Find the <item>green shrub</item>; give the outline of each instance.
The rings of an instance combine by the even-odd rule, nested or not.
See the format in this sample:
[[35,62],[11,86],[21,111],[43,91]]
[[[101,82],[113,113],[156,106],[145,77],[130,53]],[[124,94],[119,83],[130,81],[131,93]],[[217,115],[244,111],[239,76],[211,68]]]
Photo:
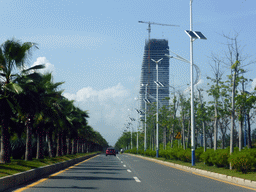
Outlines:
[[159,157],[167,158],[166,157],[166,150],[161,150],[160,148],[159,153]]
[[186,162],[191,162],[191,149],[185,149],[187,150],[181,149],[177,152],[178,156],[177,154],[179,160]]
[[179,158],[178,157],[178,153],[179,149],[177,148],[170,148],[172,149],[168,150],[166,154],[168,154],[169,159],[171,159],[178,160]]
[[149,149],[148,148],[145,152],[146,157],[147,156],[151,156],[151,150]]
[[214,149],[207,149],[206,152],[205,152],[200,155],[200,159],[202,159],[203,163],[204,161],[206,165],[211,166],[214,164],[212,163],[210,158],[211,154],[215,153],[214,152]]
[[151,157],[156,157],[156,151],[151,151],[151,155],[150,153]]
[[242,151],[240,152],[235,152],[232,154],[230,156],[228,160],[231,164],[231,166],[235,168],[237,171],[241,171],[242,173],[246,173],[251,170],[252,167],[254,163],[254,157],[252,157],[250,152],[248,151]]
[[138,150],[138,154],[144,154],[144,150],[140,149]]
[[168,159],[170,159],[171,150],[169,149],[170,150],[166,150],[165,154],[165,158]]
[[197,162],[198,160],[198,162],[203,160],[200,158],[200,157],[203,152],[204,152],[204,148],[202,147],[195,149],[195,156]]
[[212,163],[213,164],[217,167],[228,167],[229,165],[228,159],[230,154],[229,153],[227,150],[223,149],[218,149],[214,151],[215,152],[210,155],[210,159]]

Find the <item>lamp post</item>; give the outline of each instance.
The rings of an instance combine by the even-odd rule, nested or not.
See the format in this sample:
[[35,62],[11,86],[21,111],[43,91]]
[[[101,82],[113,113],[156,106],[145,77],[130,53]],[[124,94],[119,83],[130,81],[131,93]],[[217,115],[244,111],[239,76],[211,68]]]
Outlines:
[[[137,142],[136,146],[137,152],[138,154],[138,130],[139,116],[139,112],[136,108],[135,110],[136,110],[138,114],[137,123]],[[138,98],[136,98],[134,99],[138,101]]]
[[144,137],[144,150],[145,152],[147,147],[146,144],[146,138],[147,124],[147,117],[146,119],[147,115],[147,103],[149,103],[149,100],[147,98],[147,88],[148,84],[142,84],[142,86],[145,86],[145,100],[144,98],[145,106],[145,122]]
[[[131,150],[132,148],[132,126],[131,127]],[[134,120],[136,119],[129,117],[131,121],[136,121]],[[131,122],[130,125],[132,125],[132,124]]]
[[157,61],[153,60],[155,59],[150,59],[156,63],[156,67],[157,75],[155,83],[156,83],[157,87],[157,94],[156,92],[157,98],[157,107],[156,122],[156,156],[158,159],[159,152],[159,148],[158,144],[159,146],[158,135],[158,87],[163,86],[159,81],[158,83],[158,63],[164,58],[162,58]]
[[[194,91],[193,74],[193,66],[196,67],[195,63],[194,65],[193,62],[193,41],[197,39],[201,39],[205,40],[207,39],[201,32],[197,31],[193,31],[192,24],[192,4],[193,0],[190,0],[190,30],[185,30],[185,31],[190,38],[190,65],[191,83],[191,143],[192,157],[191,155],[192,161],[192,166],[196,165],[195,164],[195,131],[194,112]],[[178,56],[175,59],[181,60],[185,62],[189,62],[187,60],[176,54]],[[175,58],[172,56],[168,56],[170,55],[164,54],[170,58]],[[198,70],[200,69],[195,68]]]

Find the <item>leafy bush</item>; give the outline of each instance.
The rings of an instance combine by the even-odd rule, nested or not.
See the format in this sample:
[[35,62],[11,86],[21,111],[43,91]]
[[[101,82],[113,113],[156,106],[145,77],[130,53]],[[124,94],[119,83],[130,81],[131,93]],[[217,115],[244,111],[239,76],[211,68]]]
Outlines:
[[181,149],[177,152],[177,155],[179,159],[180,160],[186,162],[191,162],[191,149],[185,149],[187,150]]
[[251,170],[251,169],[254,164],[254,158],[249,151],[242,151],[240,152],[235,152],[232,154],[230,156],[228,160],[231,164],[231,166],[235,168],[237,171],[241,171],[242,173],[246,173]]
[[211,154],[210,157],[212,164],[213,164],[217,167],[228,167],[229,165],[228,159],[230,154],[229,153],[227,150],[223,149],[216,149],[218,150],[214,151],[215,152]]
[[178,155],[178,151],[181,149],[176,148],[172,148],[169,150],[167,150],[166,155],[167,158],[168,156],[168,159],[172,159],[177,160],[179,159]]
[[151,155],[150,153],[151,157],[156,157],[156,151],[152,151],[151,149]]
[[202,153],[204,153],[204,148],[202,147],[195,149],[195,156],[197,161],[202,161],[201,156]]
[[144,150],[140,149],[138,150],[138,154],[144,154]]
[[159,153],[159,157],[167,158],[166,157],[166,150],[161,150],[160,148]]
[[214,165],[213,164],[210,158],[211,154],[214,154],[214,149],[207,149],[206,152],[205,152],[200,155],[200,159],[202,159],[203,163],[204,161],[206,165],[210,166]]
[[145,152],[146,157],[147,156],[151,156],[151,150],[149,149],[148,148]]

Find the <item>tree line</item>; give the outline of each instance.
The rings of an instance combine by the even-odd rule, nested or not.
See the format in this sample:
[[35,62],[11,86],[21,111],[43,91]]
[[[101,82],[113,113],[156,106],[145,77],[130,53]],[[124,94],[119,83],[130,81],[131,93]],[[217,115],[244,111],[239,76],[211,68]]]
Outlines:
[[[195,129],[196,148],[199,144],[199,140],[202,141],[202,145],[206,152],[207,146],[214,149],[221,148],[223,149],[230,145],[230,153],[232,153],[235,144],[241,150],[243,146],[244,135],[245,133],[247,138],[246,145],[248,148],[252,148],[252,143],[251,126],[254,121],[255,115],[256,93],[255,86],[250,93],[246,91],[246,87],[253,80],[246,78],[248,66],[256,62],[246,55],[242,55],[242,50],[238,42],[238,33],[234,37],[224,36],[227,41],[227,50],[222,57],[212,53],[210,60],[210,65],[213,75],[207,76],[208,84],[203,88],[196,84],[194,93],[195,95],[194,101]],[[159,111],[159,137],[160,147],[165,149],[168,141],[172,147],[178,131],[181,135],[180,144],[184,149],[190,147],[191,134],[190,125],[191,111],[189,91],[174,90],[172,97],[166,98],[169,102],[169,106],[163,106]],[[148,104],[147,119],[147,148],[155,150],[156,122],[156,103]],[[118,140],[116,144],[119,148],[129,148],[130,144],[129,133],[125,132]],[[139,148],[144,150],[144,134],[143,131],[139,133]],[[244,132],[244,126],[246,122],[248,131]],[[134,138],[132,146],[136,146],[136,141]]]
[[[15,39],[11,39],[4,42],[0,48],[0,114],[1,144],[0,163],[9,163],[11,160],[11,156],[15,157],[15,151],[12,155],[13,147],[19,147],[25,139],[24,151],[25,151],[24,157],[25,161],[32,160],[33,155],[32,146],[34,140],[36,144],[36,159],[42,159],[46,155],[50,157],[57,156],[61,156],[67,154],[75,154],[78,152],[98,151],[109,145],[104,138],[88,124],[87,118],[89,118],[88,112],[81,109],[74,105],[74,100],[69,100],[63,96],[63,90],[60,90],[60,86],[65,82],[53,82],[53,77],[51,73],[40,73],[40,70],[44,68],[44,65],[38,65],[31,67],[27,67],[28,63],[31,58],[33,50],[38,49],[37,43],[28,42],[22,43]],[[47,153],[45,153],[45,147],[47,147]]]

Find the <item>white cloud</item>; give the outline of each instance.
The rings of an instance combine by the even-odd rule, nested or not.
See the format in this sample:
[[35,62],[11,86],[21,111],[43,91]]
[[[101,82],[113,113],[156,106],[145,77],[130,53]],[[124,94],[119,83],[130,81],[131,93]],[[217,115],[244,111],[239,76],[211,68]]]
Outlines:
[[[63,95],[67,98],[71,100],[75,100],[77,105],[83,110],[88,110],[89,116],[88,122],[95,130],[99,131],[102,135],[109,143],[109,144],[114,145],[120,135],[126,121],[129,113],[128,108],[135,107],[135,103],[134,96],[131,96],[131,91],[127,89],[119,83],[115,86],[111,87],[100,90],[93,89],[92,87],[85,87],[81,89],[75,93],[64,93]],[[137,117],[135,110],[130,116]]]
[[54,65],[49,62],[46,58],[47,57],[38,57],[36,61],[34,62],[32,66],[34,66],[44,64],[45,66],[45,68],[44,69],[40,69],[39,72],[44,74],[48,72],[52,72],[54,75],[55,71]]

